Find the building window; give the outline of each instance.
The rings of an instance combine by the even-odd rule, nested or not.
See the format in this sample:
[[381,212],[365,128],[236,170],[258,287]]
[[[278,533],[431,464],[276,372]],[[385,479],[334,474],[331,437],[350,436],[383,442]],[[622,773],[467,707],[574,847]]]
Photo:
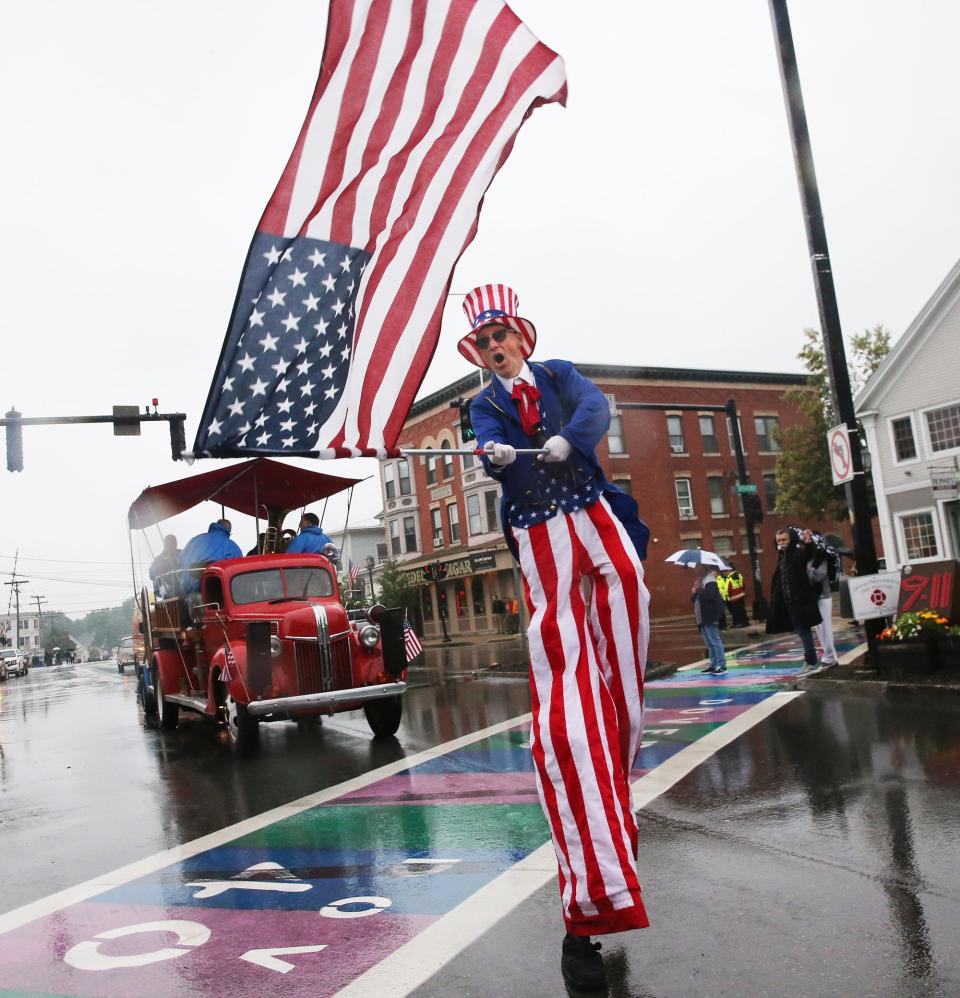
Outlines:
[[684,537],[680,539],[685,550],[698,550],[702,549],[702,537],[698,535],[693,537]]
[[466,497],[469,535],[475,536],[484,533],[481,517],[480,498],[478,493],[474,493]]
[[763,482],[766,504],[767,513],[773,513],[776,507],[779,491],[776,474],[763,474]]
[[394,466],[390,463],[383,466],[383,472],[385,496],[387,500],[395,498],[396,490]]
[[[478,460],[472,455],[463,455],[461,458],[463,472],[472,469]],[[459,436],[460,448],[464,449],[477,446],[477,440],[467,442],[463,440],[462,434],[458,429]]]
[[441,450],[445,452],[442,457],[444,468],[444,476],[447,478],[452,478],[454,473],[453,458],[448,452],[451,448],[450,442],[445,440],[441,445]]
[[667,425],[668,435],[671,453],[677,454],[686,453],[686,448],[682,420],[681,416],[667,416]]
[[714,552],[722,556],[728,556],[735,554],[734,540],[732,535],[714,535],[713,540]]
[[458,506],[454,503],[447,506],[447,512],[450,541],[452,545],[460,542],[460,534]]
[[935,453],[953,449],[960,448],[960,405],[952,405],[926,413],[931,449]]
[[678,513],[681,518],[692,518],[694,514],[690,479],[684,478],[677,478],[675,481],[675,489],[678,507]]
[[462,576],[455,583],[454,591],[455,595],[456,612],[458,617],[463,617],[468,615],[468,608],[465,581]]
[[435,548],[443,546],[443,539],[441,519],[441,511],[439,508],[431,509],[431,518],[433,545]]
[[498,493],[494,490],[489,490],[484,493],[484,499],[487,531],[492,532],[498,530],[499,523],[498,510]]
[[709,493],[711,514],[714,516],[726,516],[727,512],[725,496],[724,483],[722,477],[709,477],[707,480]]
[[908,416],[892,420],[891,424],[896,461],[901,462],[915,459],[917,455],[916,445],[911,418]]
[[428,485],[434,485],[437,480],[437,475],[436,471],[437,463],[437,458],[433,456],[427,457],[426,466],[426,481]]
[[762,452],[779,452],[781,448],[779,437],[779,419],[775,416],[760,416],[754,418],[755,430],[758,442],[758,449]]
[[623,478],[615,478],[612,480],[614,485],[616,486],[628,495],[632,495],[632,480],[628,476]]
[[702,441],[703,454],[720,454],[718,438],[716,436],[714,420],[713,416],[707,415],[701,415],[699,418],[699,425]]
[[388,559],[388,551],[386,543],[377,543],[376,547],[378,563],[385,563]]
[[392,554],[397,557],[401,554],[400,533],[400,525],[398,520],[392,520],[389,524],[390,542]]
[[405,459],[400,459],[397,465],[397,473],[399,489],[399,494],[403,496],[411,494],[411,485],[409,469],[409,462]]
[[[732,421],[729,415],[725,417],[731,455],[735,453],[733,431]],[[742,430],[742,423],[739,415],[737,418],[737,427],[739,432],[742,452],[746,454],[747,452]]]
[[621,455],[625,453],[625,447],[622,424],[622,420],[620,415],[612,415],[607,434],[607,441],[610,455]]
[[403,517],[403,528],[405,549],[406,553],[417,552],[416,522],[415,517],[411,516]]
[[910,561],[918,559],[937,557],[939,553],[932,514],[927,512],[905,515],[900,518],[904,537],[906,560]]
[[473,575],[471,582],[473,609],[474,615],[478,617],[486,615],[486,610],[483,577],[479,575]]

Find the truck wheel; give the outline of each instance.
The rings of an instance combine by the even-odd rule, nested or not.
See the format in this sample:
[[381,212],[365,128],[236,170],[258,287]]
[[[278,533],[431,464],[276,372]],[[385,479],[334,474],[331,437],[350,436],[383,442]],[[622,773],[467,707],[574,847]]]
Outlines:
[[159,663],[155,663],[155,692],[160,728],[168,731],[177,729],[179,720],[179,705],[171,703],[165,700]]
[[244,757],[251,755],[255,752],[259,744],[259,720],[248,712],[246,706],[237,702],[228,692],[223,705],[223,712],[230,746],[237,756]]
[[395,735],[400,725],[402,715],[403,703],[401,695],[369,702],[363,707],[366,718],[375,738],[387,738]]
[[154,691],[147,686],[145,674],[143,668],[137,667],[137,699],[139,708],[142,712],[145,719],[152,719],[156,717],[157,711],[157,706]]

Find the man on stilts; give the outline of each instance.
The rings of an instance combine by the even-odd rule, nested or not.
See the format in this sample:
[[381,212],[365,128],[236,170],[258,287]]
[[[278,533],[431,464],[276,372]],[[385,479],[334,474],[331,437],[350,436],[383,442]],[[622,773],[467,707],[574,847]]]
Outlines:
[[[611,416],[605,396],[567,361],[528,362],[537,340],[532,322],[519,316],[517,295],[506,285],[483,285],[467,295],[463,306],[472,328],[457,347],[469,361],[492,372],[491,382],[471,402],[471,419],[487,473],[502,485],[501,521],[508,542],[521,567],[530,619],[531,690],[533,716],[531,743],[539,793],[557,854],[562,908],[567,931],[562,948],[561,968],[568,985],[584,990],[601,990],[607,985],[599,946],[589,937],[648,926],[636,865],[638,836],[628,778],[639,750],[643,726],[643,683],[649,632],[647,592],[641,563],[648,535],[633,499],[606,481],[594,449],[607,431]],[[516,453],[525,448],[544,448],[539,456]]]

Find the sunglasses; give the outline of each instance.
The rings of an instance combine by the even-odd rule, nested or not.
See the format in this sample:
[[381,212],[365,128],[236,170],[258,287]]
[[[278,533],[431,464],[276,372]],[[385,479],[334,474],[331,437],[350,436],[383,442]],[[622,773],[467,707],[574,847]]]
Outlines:
[[489,335],[478,335],[475,341],[477,348],[482,351],[489,347],[491,338],[497,343],[503,343],[506,338],[512,330],[505,328],[499,328]]

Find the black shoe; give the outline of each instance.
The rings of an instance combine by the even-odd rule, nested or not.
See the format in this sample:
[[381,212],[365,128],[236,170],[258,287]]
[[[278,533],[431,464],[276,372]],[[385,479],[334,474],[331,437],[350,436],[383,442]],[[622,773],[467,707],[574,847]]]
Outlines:
[[714,666],[711,664],[699,671],[703,674],[707,674],[714,671]]
[[574,936],[568,933],[565,937],[562,946],[561,968],[563,977],[568,986],[581,991],[594,992],[606,990],[607,982],[602,958],[599,953],[601,943],[592,943],[589,936]]

